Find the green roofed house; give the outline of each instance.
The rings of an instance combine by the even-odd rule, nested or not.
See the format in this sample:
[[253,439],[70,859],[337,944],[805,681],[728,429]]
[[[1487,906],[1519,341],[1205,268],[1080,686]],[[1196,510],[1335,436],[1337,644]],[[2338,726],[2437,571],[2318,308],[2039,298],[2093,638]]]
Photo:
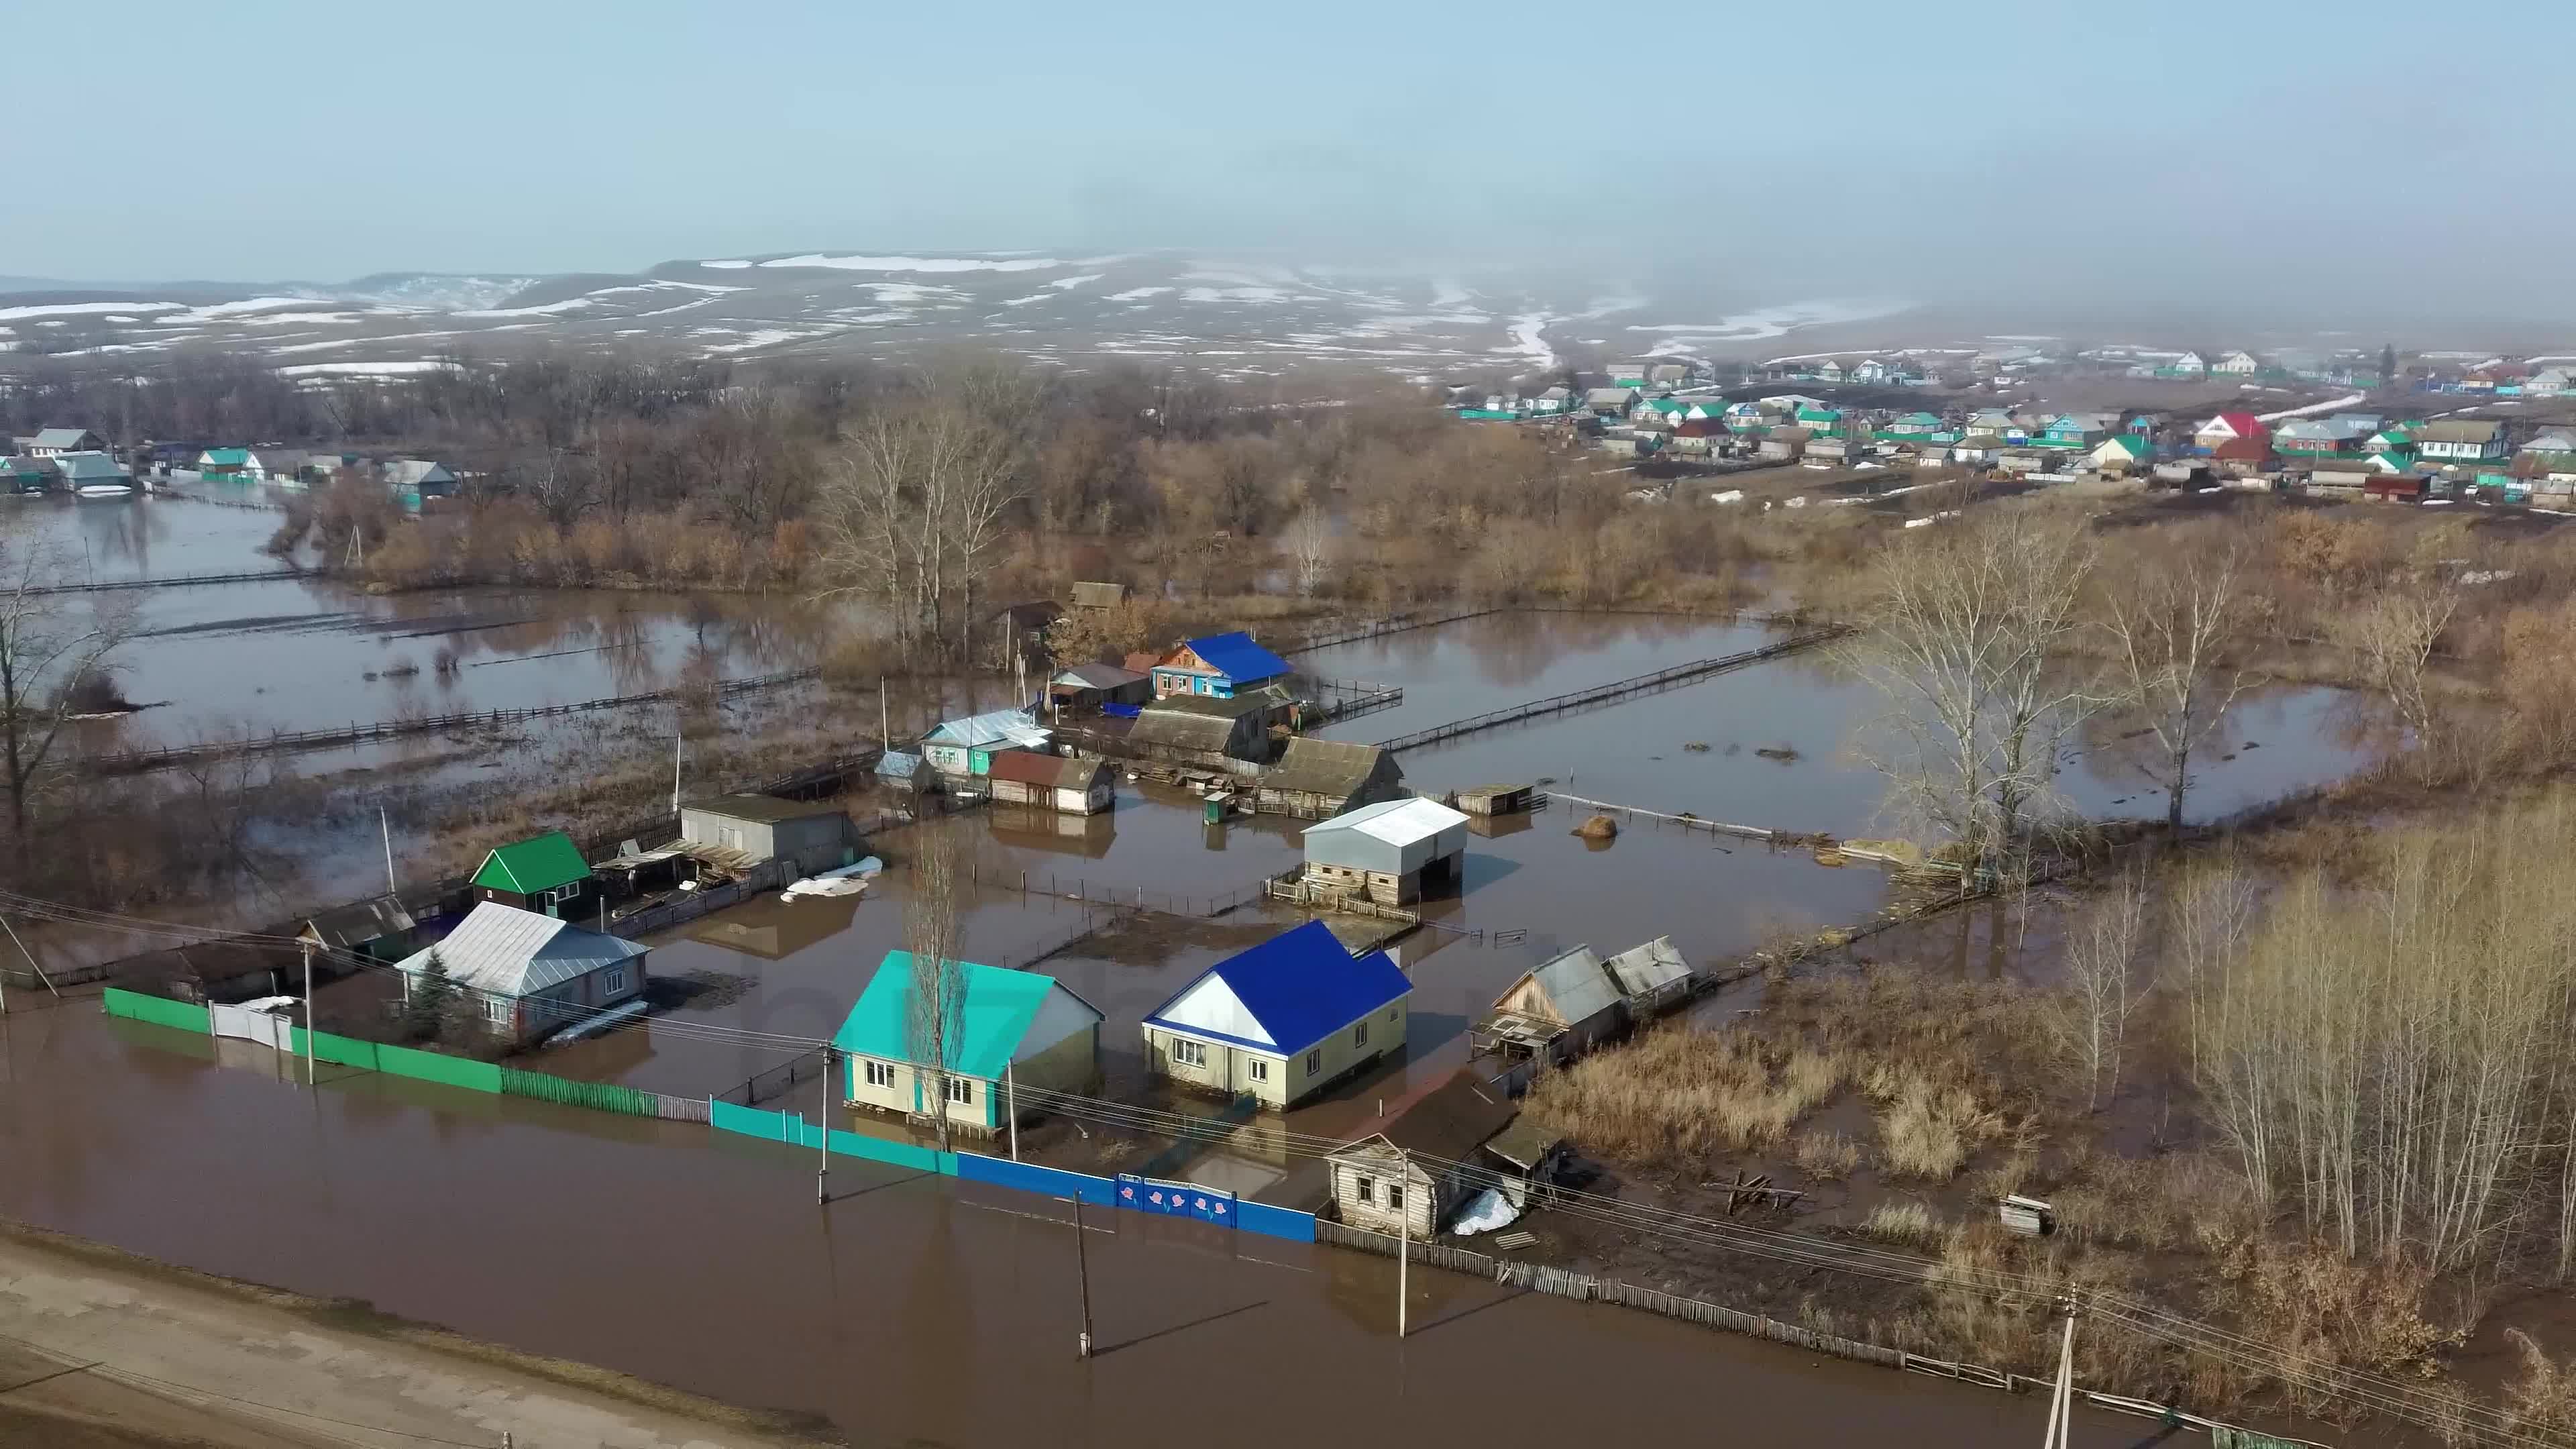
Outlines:
[[490,851],[470,880],[477,900],[497,902],[561,918],[577,918],[595,899],[597,888],[594,874],[569,836],[556,830]]
[[246,470],[249,459],[249,449],[240,447],[207,449],[198,459],[198,468],[201,473],[210,476],[238,475]]
[[[945,1115],[954,1126],[989,1135],[1008,1124],[1017,1091],[1082,1093],[1097,1084],[1098,1029],[1104,1015],[1049,975],[950,960],[942,965],[953,1024],[943,1048]],[[921,1067],[927,1065],[931,1047],[913,1031],[917,960],[911,952],[889,950],[833,1039],[833,1045],[848,1057],[844,1102],[920,1118],[930,1114]]]

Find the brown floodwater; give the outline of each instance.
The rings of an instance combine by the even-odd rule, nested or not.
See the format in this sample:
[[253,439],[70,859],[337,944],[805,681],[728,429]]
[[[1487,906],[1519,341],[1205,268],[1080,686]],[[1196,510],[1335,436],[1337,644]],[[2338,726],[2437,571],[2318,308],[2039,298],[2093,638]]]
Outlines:
[[[1218,1434],[1230,1443],[1416,1445],[1498,1436],[1574,1443],[1798,1440],[1964,1449],[2037,1436],[2045,1401],[1895,1374],[1600,1305],[1580,1304],[1427,1270],[1412,1274],[1411,1337],[1394,1337],[1395,1264],[1375,1257],[1103,1211],[1085,1215],[1094,1358],[1075,1358],[1080,1296],[1068,1207],[1044,1199],[837,1161],[828,1209],[814,1205],[811,1156],[694,1127],[621,1118],[360,1073],[305,1089],[263,1048],[218,1062],[212,1041],[107,1019],[79,1000],[56,1010],[20,1010],[0,1024],[0,1213],[186,1266],[371,1306],[527,1351],[593,1362],[733,1402],[824,1417],[856,1443],[933,1445],[1126,1444],[1147,1433]],[[2091,1447],[2155,1442],[2152,1422],[2079,1414],[2076,1441]]]

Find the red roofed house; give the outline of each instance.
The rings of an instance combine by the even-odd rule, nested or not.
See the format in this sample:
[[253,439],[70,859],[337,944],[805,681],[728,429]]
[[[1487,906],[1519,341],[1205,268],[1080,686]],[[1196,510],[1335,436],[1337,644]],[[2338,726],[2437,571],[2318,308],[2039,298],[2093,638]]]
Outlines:
[[2226,443],[2252,441],[2262,443],[2269,449],[2270,428],[2251,413],[2223,412],[2202,425],[2194,436],[2196,447],[2213,452]]
[[2220,443],[2209,451],[2211,461],[2222,473],[2237,477],[2244,477],[2267,469],[2273,464],[2273,453],[2268,441],[2258,438],[2238,438]]

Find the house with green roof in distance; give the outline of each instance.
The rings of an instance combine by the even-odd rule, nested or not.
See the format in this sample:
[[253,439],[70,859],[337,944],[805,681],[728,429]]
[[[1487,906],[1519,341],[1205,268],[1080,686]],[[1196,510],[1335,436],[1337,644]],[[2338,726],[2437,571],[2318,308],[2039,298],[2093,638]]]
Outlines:
[[2105,472],[2143,472],[2154,459],[2154,446],[2147,437],[2137,434],[2120,434],[2107,439],[2092,449],[2088,459],[2097,470]]
[[1829,432],[1839,429],[1844,415],[1840,410],[1828,407],[1803,405],[1798,408],[1794,418],[1796,426],[1807,429],[1812,433]]
[[576,919],[597,909],[601,886],[570,836],[555,830],[490,851],[470,879],[474,900],[496,902],[563,919]]
[[251,451],[245,447],[206,449],[197,460],[198,471],[206,477],[223,477],[238,476],[246,471]]
[[1916,439],[1928,437],[1943,431],[1942,418],[1930,412],[1917,411],[1901,415],[1891,419],[1877,430],[1877,436],[1884,439]]
[[[953,960],[944,961],[937,982],[925,981],[912,952],[889,950],[832,1041],[847,1058],[843,1102],[920,1119],[940,1110],[954,1127],[988,1135],[1005,1129],[1015,1111],[1028,1112],[1012,1100],[1020,1092],[1085,1093],[1098,1081],[1098,1029],[1104,1015],[1059,982],[1043,974]],[[934,1057],[930,1043],[914,1030],[914,998],[925,991],[943,997],[950,1026]]]

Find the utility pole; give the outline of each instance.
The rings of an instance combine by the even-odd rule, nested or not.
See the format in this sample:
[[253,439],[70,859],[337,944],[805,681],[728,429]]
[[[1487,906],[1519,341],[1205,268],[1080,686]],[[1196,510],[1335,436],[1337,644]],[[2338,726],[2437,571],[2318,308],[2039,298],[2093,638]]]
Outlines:
[[1009,1139],[1011,1161],[1020,1161],[1018,1141],[1015,1080],[1012,1064],[1006,1063],[1005,1079],[1006,1095],[1006,1110],[1009,1115]]
[[390,841],[389,817],[384,806],[380,806],[380,825],[382,832],[388,883],[388,896],[398,895],[398,883],[396,878]]
[[1407,1335],[1408,1309],[1409,1229],[1409,1203],[1404,1196],[1409,1188],[1409,1156],[1399,1148],[1398,1186],[1393,1190],[1397,1199],[1399,1223],[1399,1292],[1398,1333],[1399,1341]]
[[2058,1374],[2052,1390],[2050,1416],[2043,1449],[2068,1449],[2071,1443],[2071,1350],[2075,1319],[2075,1306],[2071,1301],[2067,1303]]
[[887,699],[887,681],[881,674],[880,685],[880,744],[882,749],[891,751],[890,718]]
[[826,1063],[823,1079],[823,1099],[817,1116],[821,1124],[821,1144],[818,1159],[816,1190],[818,1208],[827,1204],[827,1193],[829,1153],[829,1105],[835,1086],[836,1049],[832,1043],[826,1042],[823,1047]]
[[307,1084],[309,1088],[315,1084],[315,1024],[312,974],[313,944],[305,940],[301,945],[305,1018]]
[[[5,931],[38,980],[59,1001],[60,993],[40,964],[6,920],[5,915],[0,915],[0,931]],[[0,1011],[5,1011],[5,1000],[0,998]]]
[[1091,1356],[1092,1343],[1087,1274],[1087,1246],[1082,1218],[1082,1201],[1078,1190],[1073,1196],[1073,1201],[1081,1311],[1081,1329],[1078,1340],[1078,1357],[1085,1359]]
[[674,759],[674,772],[671,802],[672,813],[676,816],[680,813],[681,776],[682,764],[682,730],[681,725],[675,713]]

